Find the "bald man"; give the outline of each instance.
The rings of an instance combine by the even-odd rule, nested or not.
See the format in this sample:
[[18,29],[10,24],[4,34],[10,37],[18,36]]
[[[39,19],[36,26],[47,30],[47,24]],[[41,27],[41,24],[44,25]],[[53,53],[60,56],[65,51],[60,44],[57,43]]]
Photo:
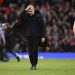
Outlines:
[[40,42],[41,39],[42,43],[45,41],[46,31],[46,29],[41,15],[38,9],[37,11],[33,5],[28,5],[28,6],[20,16],[18,20],[18,24],[17,22],[13,28],[14,32],[20,39],[22,41],[25,43],[25,38],[27,40],[27,44],[29,53],[29,57],[31,65],[31,69],[36,70],[36,68],[38,61],[38,46]]

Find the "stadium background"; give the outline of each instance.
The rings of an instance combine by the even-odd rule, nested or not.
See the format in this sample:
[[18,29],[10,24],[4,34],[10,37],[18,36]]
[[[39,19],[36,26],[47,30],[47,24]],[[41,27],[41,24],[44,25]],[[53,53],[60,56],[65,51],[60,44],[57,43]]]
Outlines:
[[[39,9],[43,17],[44,21],[46,24],[48,39],[48,44],[43,44],[42,46],[42,50],[39,46],[39,51],[45,52],[44,54],[45,58],[50,56],[50,59],[39,59],[39,62],[37,66],[38,68],[36,71],[32,70],[34,71],[30,70],[30,68],[29,59],[21,59],[21,62],[16,62],[16,60],[12,59],[11,58],[9,62],[0,62],[0,75],[26,75],[24,74],[29,75],[75,75],[75,52],[74,54],[75,50],[75,38],[74,34],[72,30],[73,23],[75,19],[75,0],[37,0],[38,5],[39,3],[40,8],[41,9]],[[5,23],[9,23],[11,25],[17,20],[17,16],[24,10],[25,4],[27,4],[27,0],[0,0],[0,24]],[[28,56],[29,55],[25,54],[26,55],[25,57],[22,53],[23,56],[20,56],[24,58],[24,57],[28,58]],[[39,53],[40,58],[44,58],[41,55],[41,53]],[[8,53],[9,56],[13,57],[13,56],[9,54],[11,53]],[[27,51],[25,50],[19,50],[19,51],[23,52],[21,51]]]
[[[40,7],[39,9],[43,17],[44,22],[46,25],[47,32],[48,38],[48,42],[47,44],[45,43],[40,46],[42,47],[39,47],[39,51],[48,52],[75,52],[75,37],[72,29],[74,20],[75,20],[75,0],[36,0],[36,2],[39,6]],[[26,5],[28,2],[28,0],[0,0],[0,23],[9,23],[10,25],[14,24],[17,19],[18,15],[20,15],[20,13],[24,10]],[[18,50],[21,51],[27,51],[25,50]]]

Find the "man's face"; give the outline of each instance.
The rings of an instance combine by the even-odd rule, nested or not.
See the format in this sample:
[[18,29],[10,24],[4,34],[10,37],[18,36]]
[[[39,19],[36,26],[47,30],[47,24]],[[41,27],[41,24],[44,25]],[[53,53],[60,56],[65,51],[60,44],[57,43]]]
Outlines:
[[27,13],[31,16],[35,14],[35,9],[33,5],[27,5],[29,6],[25,9]]
[[8,28],[6,24],[3,24],[2,26],[4,30],[7,30]]

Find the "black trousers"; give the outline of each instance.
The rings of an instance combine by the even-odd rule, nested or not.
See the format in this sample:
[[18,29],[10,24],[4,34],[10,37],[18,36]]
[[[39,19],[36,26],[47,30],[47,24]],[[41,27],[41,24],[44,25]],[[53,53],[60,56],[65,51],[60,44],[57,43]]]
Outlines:
[[0,48],[0,60],[4,59],[3,58],[3,48]]
[[26,40],[27,38],[27,43],[28,47],[29,55],[30,62],[32,66],[36,66],[38,62],[38,47],[40,38],[38,37],[27,37]]
[[4,62],[9,61],[9,58],[5,49],[6,48],[1,47],[3,48],[0,48],[0,60],[2,61],[6,61]]

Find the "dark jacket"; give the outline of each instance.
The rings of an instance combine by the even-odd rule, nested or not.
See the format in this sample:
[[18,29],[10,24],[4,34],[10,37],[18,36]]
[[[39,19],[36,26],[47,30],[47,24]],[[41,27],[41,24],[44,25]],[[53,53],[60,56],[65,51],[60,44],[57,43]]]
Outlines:
[[36,13],[32,16],[31,16],[24,11],[20,16],[19,18],[19,22],[15,24],[14,28],[13,26],[14,33],[20,34],[21,36],[26,37],[33,37],[31,36],[40,37],[45,36],[46,32],[46,27],[45,26],[41,15],[40,12],[34,12]]

